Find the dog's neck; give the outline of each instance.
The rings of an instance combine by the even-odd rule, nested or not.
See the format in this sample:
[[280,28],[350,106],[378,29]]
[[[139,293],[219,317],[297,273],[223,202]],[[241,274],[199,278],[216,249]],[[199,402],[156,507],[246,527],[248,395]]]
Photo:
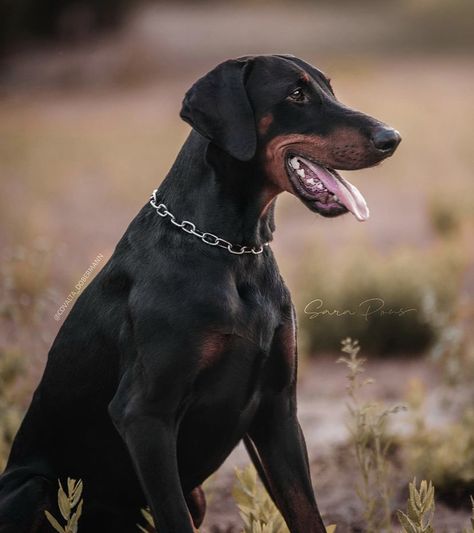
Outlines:
[[177,220],[187,220],[194,223],[199,230],[212,233],[232,243],[250,246],[259,245],[271,241],[274,228],[274,212],[275,194],[270,193],[256,167],[251,163],[239,163],[212,145],[203,137],[193,130],[186,141],[170,171],[158,190],[159,201],[164,203]]

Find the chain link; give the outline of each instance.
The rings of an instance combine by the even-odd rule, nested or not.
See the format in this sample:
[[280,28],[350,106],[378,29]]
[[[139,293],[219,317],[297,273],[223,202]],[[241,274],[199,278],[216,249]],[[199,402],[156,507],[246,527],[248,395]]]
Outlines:
[[196,236],[201,239],[201,241],[210,246],[216,246],[225,249],[233,255],[251,254],[258,255],[264,252],[264,247],[270,244],[267,242],[260,246],[254,246],[252,247],[234,244],[209,232],[202,232],[196,228],[195,224],[189,221],[185,220],[178,222],[175,217],[167,208],[165,204],[161,203],[157,204],[157,189],[155,189],[150,199],[150,204],[156,211],[158,215],[164,218],[169,217],[171,223],[185,232]]

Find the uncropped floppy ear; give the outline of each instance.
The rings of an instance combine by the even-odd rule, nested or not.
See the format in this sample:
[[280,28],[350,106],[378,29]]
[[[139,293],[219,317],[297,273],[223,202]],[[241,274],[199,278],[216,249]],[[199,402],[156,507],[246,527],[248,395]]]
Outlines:
[[253,111],[247,96],[245,84],[251,60],[246,58],[238,60],[229,60],[219,65],[195,83],[185,95],[180,115],[183,120],[190,124],[193,128],[220,148],[238,160],[245,161],[252,159],[256,151],[256,131]]

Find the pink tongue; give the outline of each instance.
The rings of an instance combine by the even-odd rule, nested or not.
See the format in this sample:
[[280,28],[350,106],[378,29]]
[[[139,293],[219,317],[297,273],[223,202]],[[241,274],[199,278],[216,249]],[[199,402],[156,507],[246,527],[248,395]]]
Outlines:
[[364,198],[358,189],[344,178],[335,176],[326,169],[307,160],[301,157],[298,157],[317,177],[331,193],[335,194],[338,198],[340,203],[344,205],[359,221],[366,221],[369,217],[369,210]]

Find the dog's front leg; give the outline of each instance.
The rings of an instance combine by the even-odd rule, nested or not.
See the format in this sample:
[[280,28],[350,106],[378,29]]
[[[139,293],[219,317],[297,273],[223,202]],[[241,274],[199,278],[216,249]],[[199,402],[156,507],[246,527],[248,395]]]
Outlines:
[[141,391],[130,383],[131,379],[127,373],[122,380],[119,388],[109,407],[110,416],[126,444],[139,479],[153,514],[157,530],[161,533],[195,533],[191,518],[184,496],[179,475],[176,448],[176,419],[174,415],[156,407],[154,402],[147,401]]
[[273,401],[262,405],[249,431],[244,440],[250,456],[265,486],[285,519],[291,533],[325,533],[325,528],[316,503],[312,486],[305,442],[302,432],[297,419],[293,400],[284,393]]
[[296,374],[297,370],[295,322],[294,311],[291,316],[276,329],[266,372],[267,378],[267,387],[258,410],[244,441],[250,456],[265,486],[283,515],[291,533],[325,533],[325,528],[316,503],[312,486],[305,441],[296,414]]

